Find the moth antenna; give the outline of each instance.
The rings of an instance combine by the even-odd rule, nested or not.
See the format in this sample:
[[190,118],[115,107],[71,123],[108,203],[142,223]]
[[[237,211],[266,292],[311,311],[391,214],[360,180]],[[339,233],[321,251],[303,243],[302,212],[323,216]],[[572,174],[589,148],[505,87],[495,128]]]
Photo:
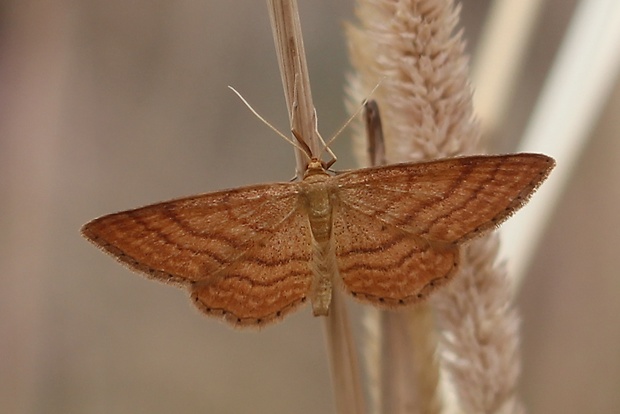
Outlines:
[[261,121],[283,139],[308,156],[309,149],[301,146],[296,142],[291,139],[282,133],[275,127],[259,114],[248,102],[240,93],[231,86],[227,87],[234,92],[252,113]]
[[293,135],[297,141],[302,150],[302,152],[308,157],[308,161],[312,159],[311,155],[311,151],[309,147],[303,138],[296,130],[292,129],[291,131]]
[[332,159],[324,163],[325,169],[329,169],[337,160],[337,157],[329,147],[320,133],[318,127],[318,117],[317,113],[316,108],[313,108],[314,116],[314,130],[319,139],[323,146],[321,153],[326,151],[331,158]]
[[[296,130],[292,126],[291,132],[294,137],[306,156],[309,162],[313,156],[312,151],[309,146],[300,132]],[[296,118],[298,102],[297,101],[297,80],[298,78],[296,73],[295,78],[293,93],[293,100],[290,114],[291,126],[296,125]],[[316,123],[316,112],[314,113],[315,119],[315,125]]]
[[338,130],[330,140],[325,143],[322,152],[324,151],[328,152],[333,157],[333,153],[329,149],[329,147],[335,140],[349,125],[358,114],[363,110],[367,103],[370,97],[376,90],[380,85],[383,79],[383,77],[370,92],[368,95],[358,107],[356,110]]

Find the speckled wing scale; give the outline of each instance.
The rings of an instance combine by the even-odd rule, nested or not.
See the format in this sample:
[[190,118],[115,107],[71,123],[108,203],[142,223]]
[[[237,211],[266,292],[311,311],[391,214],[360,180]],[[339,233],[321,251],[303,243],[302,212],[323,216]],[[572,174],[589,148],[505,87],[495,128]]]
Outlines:
[[554,166],[552,158],[536,154],[475,156],[363,169],[332,176],[325,171],[318,160],[312,160],[303,182],[261,185],[183,198],[98,218],[85,225],[82,230],[85,237],[132,269],[163,282],[188,287],[195,305],[206,314],[218,316],[237,326],[260,326],[281,318],[310,298],[317,314],[327,314],[332,284],[341,280],[345,289],[359,300],[386,307],[395,307],[415,303],[455,276],[458,265],[460,244],[493,229],[524,204]]
[[338,244],[337,252],[339,270],[345,286],[358,299],[380,305],[395,306],[416,302],[454,276],[459,260],[459,245],[496,227],[524,204],[554,166],[554,161],[547,156],[535,154],[517,154],[498,156],[475,156],[440,160],[425,163],[392,165],[355,171],[336,177],[339,182],[338,201],[335,213],[335,239]]
[[281,317],[305,302],[312,276],[308,264],[310,260],[310,234],[307,222],[298,204],[298,186],[294,183],[255,186],[174,200],[98,218],[83,226],[83,235],[127,266],[152,278],[168,283],[188,287],[196,306],[207,314],[221,317],[236,325],[260,325]]

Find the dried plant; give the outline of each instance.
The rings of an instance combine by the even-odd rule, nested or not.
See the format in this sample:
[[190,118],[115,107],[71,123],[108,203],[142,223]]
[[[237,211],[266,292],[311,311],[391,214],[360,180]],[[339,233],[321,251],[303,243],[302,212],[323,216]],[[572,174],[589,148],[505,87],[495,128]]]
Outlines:
[[[498,237],[492,236],[473,242],[464,249],[460,273],[450,285],[436,293],[421,311],[434,313],[435,324],[418,324],[417,335],[408,337],[409,346],[404,345],[396,333],[410,330],[416,325],[414,313],[375,317],[369,322],[369,347],[372,357],[366,361],[371,377],[376,381],[371,385],[375,412],[383,412],[389,406],[392,412],[440,412],[439,390],[448,390],[441,399],[448,412],[458,412],[453,403],[466,413],[491,412],[516,413],[522,410],[515,393],[519,373],[518,342],[518,317],[511,305],[511,286],[502,267],[495,263],[498,246]],[[478,123],[474,120],[471,92],[468,82],[467,62],[461,32],[455,32],[459,11],[450,0],[360,0],[357,10],[358,23],[348,28],[351,58],[355,69],[349,85],[349,106],[354,108],[378,81],[382,82],[375,96],[382,112],[388,162],[424,160],[480,152]],[[423,367],[409,368],[408,375],[380,371],[378,366],[396,366],[421,350],[425,350],[427,358],[415,358],[416,362],[422,361]],[[439,331],[439,362],[441,378],[447,380],[447,387],[439,388],[433,349],[427,345],[434,342],[434,331]],[[382,392],[389,381],[398,381],[402,390],[400,403],[395,406],[389,400],[396,397]],[[387,344],[400,340],[398,352],[386,353]],[[397,318],[403,326],[399,331],[391,325]],[[366,143],[358,142],[357,148],[366,149]],[[402,397],[407,394],[414,396],[415,401]],[[361,162],[365,162],[365,153],[360,152]]]
[[[291,122],[291,130],[296,131],[311,154],[320,154],[321,141],[317,128],[316,113],[312,99],[297,3],[295,0],[269,0],[268,5],[281,75]],[[336,290],[332,294],[329,314],[325,320],[325,330],[336,406],[339,412],[353,412],[361,414],[365,413],[365,402],[363,398],[358,365],[358,359],[351,332],[347,311],[340,292]],[[302,176],[307,167],[308,161],[300,152],[296,151],[298,177]]]

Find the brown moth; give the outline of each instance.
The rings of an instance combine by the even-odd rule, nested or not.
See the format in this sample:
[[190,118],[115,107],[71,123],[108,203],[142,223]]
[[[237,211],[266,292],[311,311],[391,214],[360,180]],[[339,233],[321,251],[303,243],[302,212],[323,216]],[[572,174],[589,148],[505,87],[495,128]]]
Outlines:
[[310,299],[315,315],[328,315],[333,285],[339,285],[360,301],[388,308],[394,308],[418,302],[454,276],[459,264],[459,247],[468,241],[491,231],[522,206],[554,167],[554,159],[540,154],[513,154],[492,156],[473,156],[368,168],[335,174],[328,171],[328,164],[312,157],[301,181],[258,185],[187,197],[100,217],[83,226],[82,235],[129,268],[159,281],[188,289],[195,305],[206,314],[221,317],[236,326],[259,326],[278,320]]

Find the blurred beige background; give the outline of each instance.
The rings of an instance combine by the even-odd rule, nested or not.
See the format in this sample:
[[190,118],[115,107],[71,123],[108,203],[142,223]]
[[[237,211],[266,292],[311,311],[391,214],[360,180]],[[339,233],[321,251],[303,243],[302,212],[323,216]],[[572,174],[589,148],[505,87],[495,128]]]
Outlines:
[[[0,11],[0,226],[0,413],[159,413],[180,412],[235,413],[334,413],[321,324],[306,307],[281,323],[258,332],[235,331],[194,311],[184,292],[146,280],[129,272],[80,238],[79,226],[96,216],[175,197],[266,181],[287,180],[294,174],[293,150],[252,115],[225,86],[233,85],[271,122],[285,132],[288,124],[266,7],[263,1],[54,1],[5,0]],[[620,413],[620,279],[617,271],[620,219],[620,142],[617,138],[620,94],[616,88],[551,224],[519,298],[523,318],[524,372],[521,391],[531,413]],[[342,22],[352,19],[353,1],[302,1],[302,20],[315,101],[323,135],[328,137],[346,120],[342,91],[348,64]],[[547,3],[506,126],[495,150],[509,152],[520,135],[575,1],[553,0]],[[464,24],[469,45],[473,48],[488,6],[485,1],[464,0]],[[347,137],[335,143],[339,169],[354,167]]]

